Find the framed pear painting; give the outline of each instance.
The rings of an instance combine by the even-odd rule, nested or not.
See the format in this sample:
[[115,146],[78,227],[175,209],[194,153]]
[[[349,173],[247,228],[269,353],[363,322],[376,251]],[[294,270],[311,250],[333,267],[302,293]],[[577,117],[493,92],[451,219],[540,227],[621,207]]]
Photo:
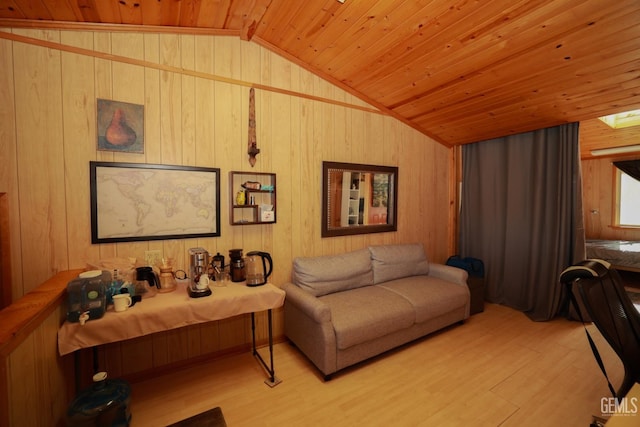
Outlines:
[[113,151],[135,153],[144,153],[144,106],[130,103],[101,99],[97,99],[97,128],[98,134],[97,149],[104,151]]

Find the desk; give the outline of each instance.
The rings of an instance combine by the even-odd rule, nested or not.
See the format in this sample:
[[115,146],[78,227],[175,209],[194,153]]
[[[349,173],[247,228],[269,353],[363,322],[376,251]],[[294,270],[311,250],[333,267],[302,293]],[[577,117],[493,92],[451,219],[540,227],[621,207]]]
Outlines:
[[[225,287],[211,287],[213,295],[200,298],[189,298],[185,283],[179,283],[175,291],[168,293],[159,293],[153,297],[144,299],[124,312],[116,313],[110,305],[103,318],[87,321],[84,326],[78,323],[64,322],[58,333],[58,348],[60,355],[66,355],[80,349],[121,341],[154,333],[227,318],[251,312],[253,353],[269,373],[270,377],[266,384],[273,386],[279,382],[275,376],[273,364],[272,310],[284,304],[285,292],[272,284],[255,287],[248,287],[243,283],[230,283]],[[268,311],[268,323],[270,366],[268,366],[257,351],[255,341],[255,312]]]

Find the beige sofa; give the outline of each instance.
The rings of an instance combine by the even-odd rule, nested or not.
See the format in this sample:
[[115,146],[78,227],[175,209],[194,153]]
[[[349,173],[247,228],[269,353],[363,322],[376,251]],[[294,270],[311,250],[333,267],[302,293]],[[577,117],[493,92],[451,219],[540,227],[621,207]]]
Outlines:
[[470,294],[466,283],[467,275],[466,271],[441,264],[429,263],[420,244],[374,246],[345,254],[294,259],[292,282],[282,286],[286,293],[284,308],[285,334],[312,362],[328,379],[335,372],[450,325],[468,319],[470,308]]

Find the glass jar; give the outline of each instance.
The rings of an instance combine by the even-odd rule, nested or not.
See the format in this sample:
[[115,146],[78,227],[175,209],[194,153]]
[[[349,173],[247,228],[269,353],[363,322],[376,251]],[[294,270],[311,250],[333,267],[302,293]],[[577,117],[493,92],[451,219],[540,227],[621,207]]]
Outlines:
[[173,271],[172,272],[172,267],[160,267],[160,276],[159,274],[160,287],[157,291],[161,293],[171,292],[176,289],[176,283]]

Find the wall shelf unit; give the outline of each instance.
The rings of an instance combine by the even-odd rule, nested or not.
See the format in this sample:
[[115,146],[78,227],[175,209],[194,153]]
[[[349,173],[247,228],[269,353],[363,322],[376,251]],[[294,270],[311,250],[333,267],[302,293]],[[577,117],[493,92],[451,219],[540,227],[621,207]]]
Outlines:
[[276,175],[271,173],[230,171],[229,175],[230,195],[230,225],[269,224],[276,223]]
[[364,173],[344,171],[342,181],[342,202],[341,227],[356,225],[362,225],[366,223],[368,207],[367,198],[370,192],[368,188],[368,182]]

